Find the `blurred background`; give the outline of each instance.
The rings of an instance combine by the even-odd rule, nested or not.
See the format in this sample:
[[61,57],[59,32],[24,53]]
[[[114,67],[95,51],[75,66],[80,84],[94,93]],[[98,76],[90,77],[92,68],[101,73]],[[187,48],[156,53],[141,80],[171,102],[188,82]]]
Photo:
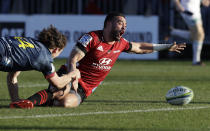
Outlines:
[[[187,59],[191,60],[192,56],[192,50],[190,41],[188,41],[178,38],[173,37],[168,42],[164,39],[170,35],[169,30],[169,26],[171,26],[182,29],[188,29],[178,12],[174,8],[172,0],[0,0],[0,35],[5,36],[9,35],[16,36],[27,36],[36,37],[39,32],[43,27],[47,27],[51,24],[55,25],[59,29],[67,36],[70,49],[78,37],[85,32],[98,29],[98,30],[103,28],[103,22],[106,14],[110,12],[121,12],[126,16],[128,24],[128,33],[124,35],[126,39],[133,41],[139,41],[163,43],[169,43],[173,41],[182,42],[188,42],[188,48],[181,54],[168,53],[167,51],[156,54],[157,56],[148,57],[148,59],[169,59],[173,58],[182,59]],[[210,56],[209,50],[210,48],[210,7],[201,7],[203,21],[203,25],[205,30],[205,41],[202,53],[202,59],[207,61]],[[66,50],[62,56],[65,57],[69,53],[69,49]],[[132,56],[128,58],[132,60]]]

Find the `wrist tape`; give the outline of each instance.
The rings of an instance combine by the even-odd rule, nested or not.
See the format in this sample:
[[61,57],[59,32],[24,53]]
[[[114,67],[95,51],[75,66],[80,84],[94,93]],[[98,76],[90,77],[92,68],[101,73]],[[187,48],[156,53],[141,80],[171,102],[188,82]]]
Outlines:
[[156,51],[160,51],[165,50],[170,48],[173,44],[153,44],[153,50]]

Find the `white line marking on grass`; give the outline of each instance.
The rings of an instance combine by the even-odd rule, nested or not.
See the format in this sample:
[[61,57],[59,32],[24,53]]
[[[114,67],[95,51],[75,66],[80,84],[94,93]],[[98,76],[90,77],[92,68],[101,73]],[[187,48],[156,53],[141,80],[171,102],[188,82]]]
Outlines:
[[194,107],[182,108],[184,107],[180,108],[165,108],[153,109],[137,110],[118,111],[111,111],[95,112],[79,113],[60,114],[49,114],[39,115],[23,116],[0,116],[0,119],[18,119],[25,118],[23,119],[32,118],[44,118],[55,117],[59,117],[76,116],[83,116],[92,115],[109,114],[122,114],[133,113],[150,112],[157,112],[170,111],[187,110],[197,110],[201,109],[210,108],[210,106],[202,106],[200,107]]

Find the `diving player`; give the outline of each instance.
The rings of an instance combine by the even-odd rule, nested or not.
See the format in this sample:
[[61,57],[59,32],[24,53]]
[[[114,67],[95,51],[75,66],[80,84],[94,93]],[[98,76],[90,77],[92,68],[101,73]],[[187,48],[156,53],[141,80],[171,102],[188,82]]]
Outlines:
[[[51,99],[54,99],[53,106],[61,106],[70,108],[79,106],[87,97],[91,95],[105,78],[111,70],[111,69],[121,52],[134,53],[138,54],[151,53],[155,51],[159,51],[164,50],[174,51],[180,53],[187,46],[184,44],[175,44],[177,43],[169,44],[155,44],[143,42],[132,42],[128,41],[122,37],[126,29],[126,21],[125,16],[119,13],[111,13],[106,16],[104,23],[104,27],[103,30],[93,31],[85,34],[80,38],[72,51],[67,63],[67,66],[63,66],[58,72],[58,74],[65,74],[65,72],[79,70],[82,77],[77,81],[72,82],[72,88],[68,85],[66,86],[66,90],[54,90],[54,87],[50,85],[49,88],[53,94]],[[41,103],[42,97],[38,92],[27,99],[32,101],[34,105],[42,105],[45,103]]]
[[[54,86],[59,89],[62,88],[70,82],[76,75],[76,74],[80,72],[75,71],[68,73],[67,74],[60,77],[56,74],[54,65],[53,64],[53,58],[57,57],[63,50],[66,45],[66,37],[61,33],[60,33],[55,27],[51,26],[50,27],[41,31],[38,37],[38,41],[32,38],[26,37],[1,37],[0,40],[0,71],[8,72],[7,79],[7,83],[12,103],[13,102],[19,101],[18,90],[18,82],[17,78],[21,71],[36,70],[42,72],[45,77],[48,81],[48,82]],[[46,97],[48,97],[48,95],[47,90],[44,92]]]

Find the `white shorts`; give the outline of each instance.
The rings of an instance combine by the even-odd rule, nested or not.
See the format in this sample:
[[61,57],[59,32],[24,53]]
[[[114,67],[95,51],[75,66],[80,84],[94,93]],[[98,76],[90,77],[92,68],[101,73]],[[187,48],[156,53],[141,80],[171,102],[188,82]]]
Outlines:
[[201,16],[199,17],[193,17],[193,15],[189,15],[184,13],[180,13],[182,17],[189,28],[190,27],[195,26],[197,23],[201,23],[202,25],[202,20]]

